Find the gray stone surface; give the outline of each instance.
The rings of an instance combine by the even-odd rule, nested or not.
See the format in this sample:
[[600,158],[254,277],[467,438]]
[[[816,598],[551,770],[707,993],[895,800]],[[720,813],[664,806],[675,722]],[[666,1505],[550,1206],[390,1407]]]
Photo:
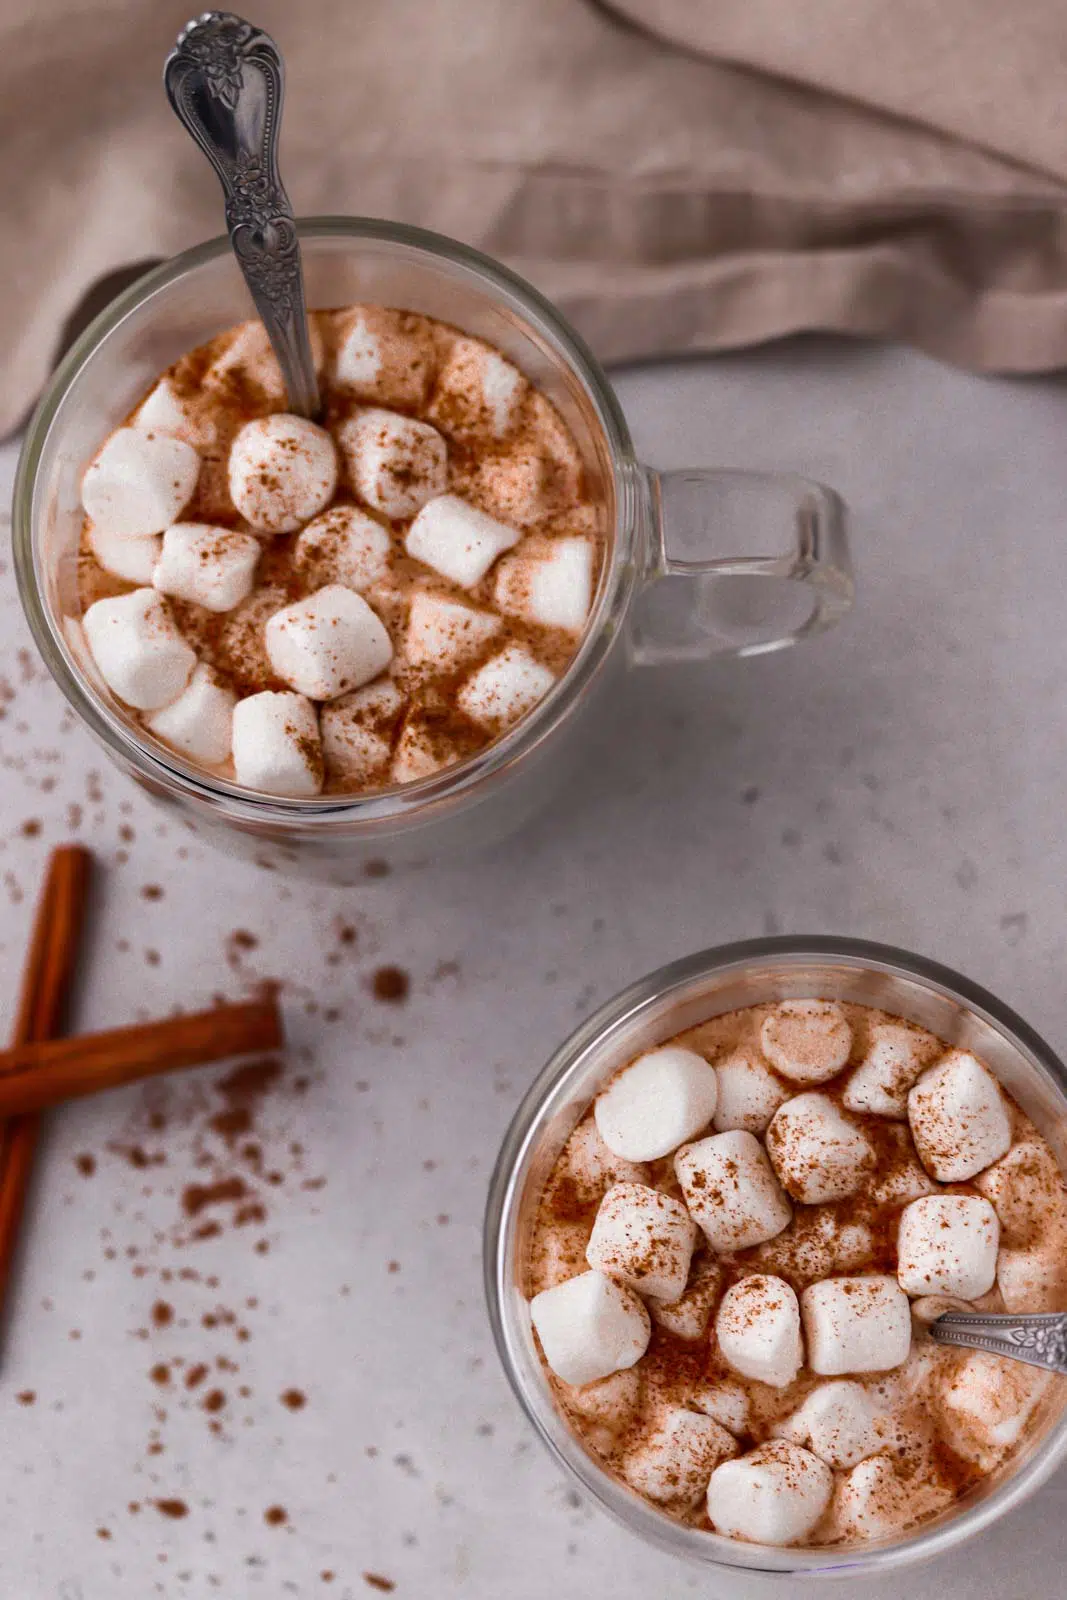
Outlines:
[[[193,1180],[215,1074],[172,1091],[165,1133],[145,1126],[146,1094],[136,1089],[72,1107],[50,1118],[6,1340],[0,1394],[0,1586],[6,1600],[197,1600],[209,1596],[370,1596],[367,1572],[395,1581],[397,1597],[542,1600],[546,1594],[637,1597],[756,1593],[759,1584],[716,1581],[646,1550],[579,1501],[535,1442],[498,1373],[482,1309],[479,1260],[483,1195],[497,1144],[522,1089],[553,1047],[592,1006],[641,973],[699,946],[767,931],[851,932],[936,955],[994,989],[1060,1046],[1067,1045],[1063,916],[1067,650],[1062,594],[1067,522],[1067,396],[1060,382],[997,382],[958,375],[908,353],[815,342],[732,359],[627,372],[618,382],[642,452],[661,466],[711,462],[801,469],[839,484],[854,505],[860,603],[840,633],[782,657],[635,675],[590,737],[590,759],[573,792],[506,851],[345,892],[289,884],[206,852],[109,769],[35,662],[6,570],[0,596],[3,678],[0,993],[10,1014],[38,878],[49,846],[72,835],[92,845],[102,865],[77,1020],[103,1026],[282,978],[305,1093],[270,1095],[260,1120],[266,1165],[281,1170],[266,1219],[187,1245],[179,1194]],[[862,1593],[1047,1600],[1067,1553],[1063,1476],[965,1553]],[[385,961],[411,973],[410,1000],[391,1009],[371,996],[370,975]],[[236,1366],[187,1391],[181,1374],[220,1357]],[[227,1396],[219,1414],[193,1403],[214,1384]],[[182,1498],[189,1515],[168,1519],[150,1501]],[[139,1170],[129,1152],[136,1143],[167,1163]],[[293,1386],[309,1403],[292,1412],[277,1397]],[[152,1325],[156,1300],[174,1307],[169,1327]],[[165,1388],[149,1369],[181,1359]],[[270,1505],[287,1509],[287,1527],[264,1522]],[[237,1320],[204,1327],[221,1307]]]

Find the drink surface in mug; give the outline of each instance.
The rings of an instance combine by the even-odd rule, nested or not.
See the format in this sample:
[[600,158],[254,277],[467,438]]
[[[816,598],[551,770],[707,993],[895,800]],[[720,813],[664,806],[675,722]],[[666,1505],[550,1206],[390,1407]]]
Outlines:
[[1024,1452],[1063,1380],[997,1356],[934,1344],[924,1329],[947,1308],[1026,1312],[1067,1309],[1067,1188],[1051,1147],[981,1060],[900,1017],[859,1004],[791,999],[742,1008],[689,1028],[626,1063],[603,1085],[556,1158],[538,1199],[523,1274],[539,1354],[558,1406],[593,1459],[653,1507],[690,1527],[757,1544],[843,1548],[901,1536],[937,1518]]
[[553,404],[498,349],[434,318],[370,304],[312,314],[311,331],[325,398],[321,426],[287,415],[280,372],[261,323],[247,322],[188,352],[163,375],[91,462],[81,485],[85,512],[78,585],[87,649],[103,680],[150,736],[216,775],[271,795],[360,794],[429,777],[474,755],[527,715],[565,672],[580,643],[604,560],[607,507],[589,486],[576,442]]

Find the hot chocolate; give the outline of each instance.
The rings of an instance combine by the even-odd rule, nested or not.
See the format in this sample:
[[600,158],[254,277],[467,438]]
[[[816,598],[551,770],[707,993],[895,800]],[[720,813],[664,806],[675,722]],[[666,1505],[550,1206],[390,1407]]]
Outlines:
[[1067,1309],[1067,1187],[1050,1147],[980,1060],[897,1017],[862,1006],[790,999],[715,1017],[629,1062],[605,1085],[558,1155],[539,1199],[525,1281],[538,1348],[560,1409],[593,1457],[652,1505],[677,1520],[740,1540],[777,1545],[847,1546],[900,1535],[944,1513],[982,1479],[1011,1461],[1040,1423],[1057,1379],[1009,1360],[935,1344],[926,1328],[949,1307],[1016,1312]]
[[80,561],[81,622],[89,656],[108,689],[138,717],[146,733],[200,766],[259,792],[294,797],[363,792],[427,777],[475,754],[531,711],[566,671],[590,614],[606,544],[605,508],[586,484],[577,446],[551,403],[497,349],[437,320],[377,305],[312,314],[312,338],[325,406],[318,424],[287,414],[281,376],[260,323],[244,323],[189,353],[167,371],[89,465],[82,486],[85,522]]

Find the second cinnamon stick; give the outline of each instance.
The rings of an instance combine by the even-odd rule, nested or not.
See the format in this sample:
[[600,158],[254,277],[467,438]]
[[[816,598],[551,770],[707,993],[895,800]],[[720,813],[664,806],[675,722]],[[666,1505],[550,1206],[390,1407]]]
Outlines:
[[97,1033],[21,1045],[0,1053],[0,1120],[174,1070],[279,1048],[285,1042],[280,1008],[274,1000],[222,1006],[205,1011]]

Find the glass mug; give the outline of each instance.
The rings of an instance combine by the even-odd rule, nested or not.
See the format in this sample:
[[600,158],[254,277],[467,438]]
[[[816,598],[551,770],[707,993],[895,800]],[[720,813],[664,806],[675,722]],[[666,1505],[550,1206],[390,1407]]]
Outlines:
[[541,807],[559,781],[581,712],[616,664],[706,658],[720,652],[747,654],[776,649],[831,626],[851,605],[852,583],[843,508],[834,492],[801,479],[768,474],[703,471],[657,473],[638,464],[616,397],[595,360],[548,302],[505,268],[451,240],[421,230],[365,219],[326,218],[300,224],[309,305],[328,308],[366,300],[422,312],[489,340],[520,365],[556,404],[577,440],[590,487],[606,501],[607,553],[586,633],[567,673],[538,707],[506,735],[467,761],[424,780],[363,795],[298,800],[261,796],[197,769],[140,728],[101,686],[80,637],[76,588],[81,472],[108,432],[119,425],[158,374],[185,352],[252,314],[247,292],[225,238],[194,248],[148,274],[113,302],[78,340],[53,377],[28,428],[15,485],[12,532],[21,598],[39,649],[70,703],[116,763],[198,832],[267,864],[341,882],[377,859],[400,864],[498,838]]
[[896,1013],[981,1056],[1024,1109],[1067,1169],[1067,1070],[1041,1038],[997,998],[947,968],[894,948],[849,939],[784,937],[753,940],[700,952],[641,979],[603,1006],[563,1044],[533,1083],[508,1129],[491,1181],[485,1227],[484,1270],[489,1316],[500,1359],[520,1405],[554,1456],[592,1498],[633,1531],[667,1551],[714,1568],[803,1576],[872,1576],[911,1561],[945,1552],[989,1525],[1041,1485],[1067,1457],[1067,1381],[1057,1380],[1023,1452],[934,1521],[901,1537],[842,1548],[778,1548],[748,1544],[675,1523],[598,1465],[557,1408],[533,1340],[524,1280],[536,1203],[562,1146],[606,1079],[627,1059],[679,1032],[719,1014],[780,998],[815,996],[866,1005]]

